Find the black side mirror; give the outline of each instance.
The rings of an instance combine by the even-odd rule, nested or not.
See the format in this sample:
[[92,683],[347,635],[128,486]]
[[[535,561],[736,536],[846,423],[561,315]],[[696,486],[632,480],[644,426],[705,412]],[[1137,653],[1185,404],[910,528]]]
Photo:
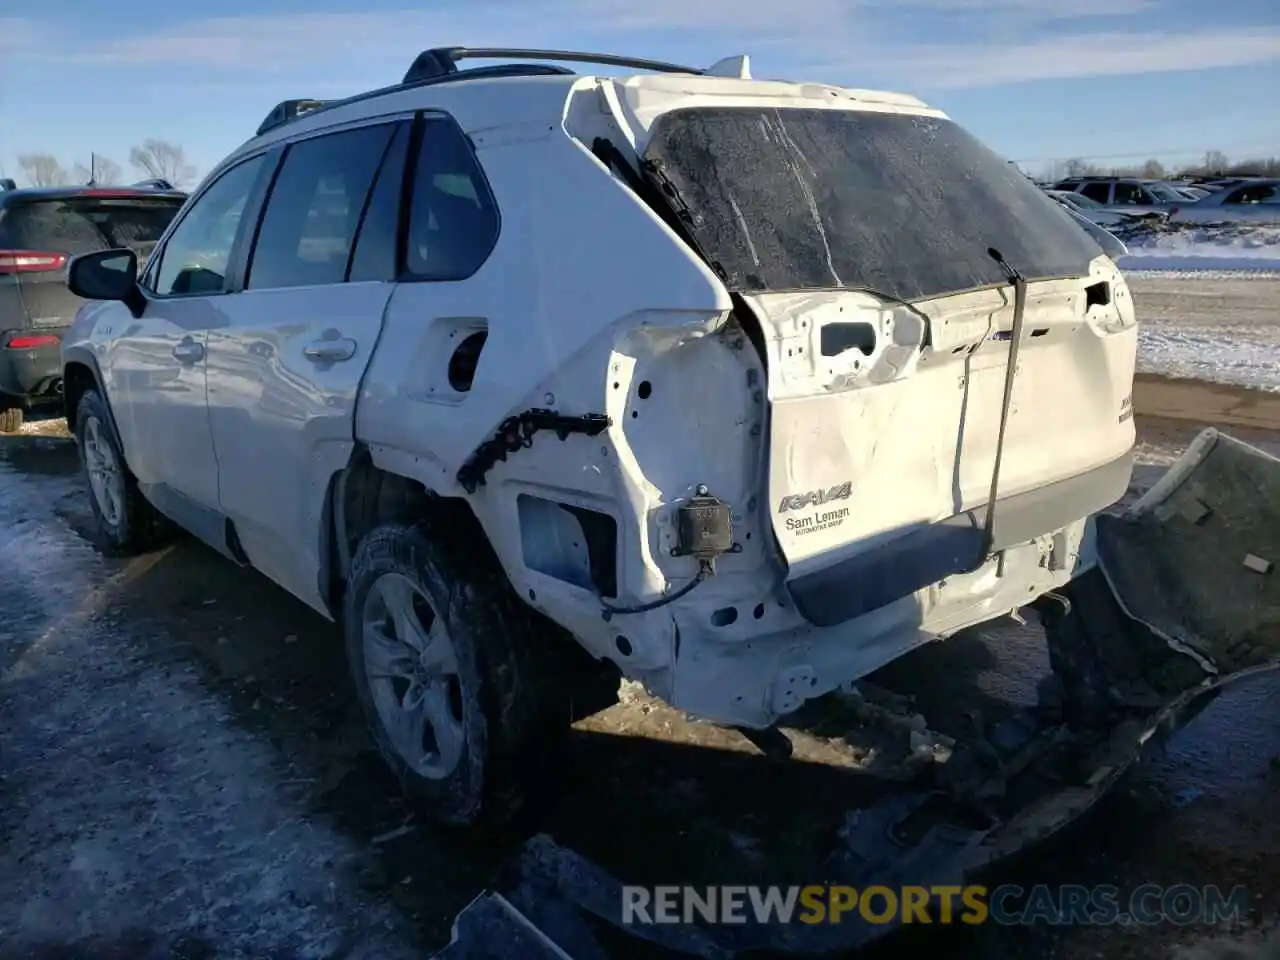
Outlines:
[[113,249],[83,254],[73,258],[68,269],[67,287],[74,295],[88,300],[109,301],[113,300],[123,302],[135,318],[140,317],[146,305],[146,300],[137,283],[138,260],[135,253],[127,249]]

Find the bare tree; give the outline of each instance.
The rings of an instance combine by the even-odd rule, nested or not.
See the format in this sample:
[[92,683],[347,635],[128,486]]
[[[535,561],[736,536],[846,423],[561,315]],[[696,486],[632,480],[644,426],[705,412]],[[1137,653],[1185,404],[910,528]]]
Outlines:
[[1222,173],[1229,165],[1228,157],[1222,151],[1216,150],[1210,150],[1206,152],[1204,160],[1205,174]]
[[1100,168],[1079,158],[1073,158],[1065,161],[1063,165],[1064,172],[1067,177],[1074,177],[1094,175],[1100,172]]
[[78,183],[91,183],[105,185],[119,184],[123,172],[120,165],[108,158],[98,154],[92,154],[90,167],[80,163],[75,164],[72,170],[71,179]]
[[67,174],[55,156],[48,153],[38,152],[18,155],[18,163],[31,185],[35,187],[44,187],[64,184],[67,180]]
[[184,150],[181,146],[149,137],[141,145],[131,148],[129,162],[146,177],[164,179],[178,187],[189,185],[196,177],[196,168],[186,161]]
[[1140,171],[1142,178],[1159,180],[1164,179],[1167,175],[1165,168],[1157,159],[1149,159],[1143,165]]

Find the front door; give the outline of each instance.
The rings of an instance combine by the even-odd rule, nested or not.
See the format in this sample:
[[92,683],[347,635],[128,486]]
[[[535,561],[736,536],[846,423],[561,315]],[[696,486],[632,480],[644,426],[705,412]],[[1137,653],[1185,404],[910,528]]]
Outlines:
[[105,343],[100,346],[103,373],[129,466],[150,498],[168,514],[209,540],[200,518],[218,507],[217,468],[207,410],[206,365],[209,331],[227,323],[228,269],[241,227],[241,217],[261,170],[262,156],[234,166],[206,188],[188,208],[141,279],[148,303],[140,318],[134,318],[121,306]]
[[408,133],[408,121],[384,119],[297,141],[289,145],[267,199],[242,291],[235,296],[229,322],[211,330],[208,345],[209,417],[219,464],[218,487],[222,511],[232,520],[239,544],[253,565],[296,596],[323,611],[320,560],[325,536],[324,509],[330,478],[348,464],[353,446],[356,397],[379,334],[392,287],[397,213]]

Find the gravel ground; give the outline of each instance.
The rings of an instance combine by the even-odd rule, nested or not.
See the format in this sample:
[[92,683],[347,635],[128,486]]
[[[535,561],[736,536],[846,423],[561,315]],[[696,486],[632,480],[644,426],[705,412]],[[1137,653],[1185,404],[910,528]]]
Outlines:
[[[636,882],[808,882],[847,810],[881,789],[856,774],[864,757],[812,730],[797,734],[798,764],[768,764],[739,739],[627,691],[621,704],[578,724],[564,776],[528,817],[507,832],[466,837],[420,825],[372,756],[348,688],[337,630],[270,584],[188,541],[127,563],[101,559],[81,536],[90,520],[72,445],[56,420],[0,442],[0,726],[0,958],[421,957],[447,941],[451,920],[531,831],[541,830]],[[1166,754],[1063,842],[1018,868],[1022,883],[1247,885],[1255,901],[1246,929],[986,927],[924,945],[959,957],[1188,958],[1277,955],[1265,929],[1280,913],[1280,821],[1273,815],[1280,747],[1280,682],[1265,677],[1227,692],[1174,740]],[[877,680],[943,704],[961,688],[996,708],[1029,702],[1046,661],[1036,631],[1009,623],[973,632],[895,664]],[[1138,412],[1142,461],[1135,487],[1148,485],[1196,432],[1195,403],[1173,403],[1160,419]],[[1231,431],[1280,451],[1280,422]]]

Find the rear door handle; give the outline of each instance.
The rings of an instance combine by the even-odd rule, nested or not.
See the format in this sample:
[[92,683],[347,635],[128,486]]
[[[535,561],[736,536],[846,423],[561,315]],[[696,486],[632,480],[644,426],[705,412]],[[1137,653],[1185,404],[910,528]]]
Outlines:
[[357,348],[357,344],[354,340],[347,338],[315,341],[305,347],[303,353],[306,358],[317,363],[329,363],[347,360],[353,357]]
[[187,339],[175,346],[172,352],[174,357],[184,364],[191,364],[202,360],[205,355],[205,349],[203,345],[197,342]]

